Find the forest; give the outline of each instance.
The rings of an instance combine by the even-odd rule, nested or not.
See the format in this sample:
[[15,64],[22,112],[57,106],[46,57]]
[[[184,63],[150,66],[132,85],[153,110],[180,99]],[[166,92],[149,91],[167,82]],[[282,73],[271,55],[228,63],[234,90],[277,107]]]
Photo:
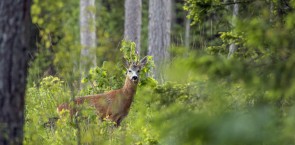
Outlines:
[[0,144],[51,145],[195,145],[295,145],[295,0],[123,0],[12,0],[0,0]]

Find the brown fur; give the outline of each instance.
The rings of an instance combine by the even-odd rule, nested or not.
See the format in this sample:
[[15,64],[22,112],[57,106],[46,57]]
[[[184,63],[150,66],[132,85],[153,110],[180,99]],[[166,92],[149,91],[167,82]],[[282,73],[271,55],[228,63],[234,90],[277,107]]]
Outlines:
[[[76,105],[88,104],[96,109],[97,116],[98,115],[99,115],[101,119],[106,118],[114,122],[116,122],[116,125],[119,126],[124,117],[128,114],[134,96],[136,92],[137,85],[137,81],[135,82],[132,81],[126,77],[125,83],[123,87],[121,89],[115,90],[100,94],[81,97],[76,98],[73,102]],[[72,107],[69,103],[65,103],[58,106],[57,111],[60,112],[63,110],[69,110],[71,116],[75,115],[78,111]]]

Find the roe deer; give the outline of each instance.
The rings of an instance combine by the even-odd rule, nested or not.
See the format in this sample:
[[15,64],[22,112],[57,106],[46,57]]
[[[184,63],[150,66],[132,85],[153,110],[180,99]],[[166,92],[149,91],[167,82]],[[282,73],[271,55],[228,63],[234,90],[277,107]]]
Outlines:
[[[140,71],[142,68],[147,62],[147,57],[145,57],[141,60],[136,62],[132,62],[127,64],[128,65],[125,82],[123,87],[120,89],[107,92],[101,94],[91,95],[75,98],[73,101],[74,105],[81,105],[84,103],[87,105],[89,105],[95,109],[97,114],[100,118],[101,119],[107,118],[112,121],[116,123],[116,126],[119,126],[124,117],[128,114],[134,96],[136,92],[137,85],[139,80],[139,75]],[[70,112],[71,117],[79,111],[73,107],[70,105],[72,103],[65,103],[60,105],[56,108],[59,114],[62,110],[69,110]]]

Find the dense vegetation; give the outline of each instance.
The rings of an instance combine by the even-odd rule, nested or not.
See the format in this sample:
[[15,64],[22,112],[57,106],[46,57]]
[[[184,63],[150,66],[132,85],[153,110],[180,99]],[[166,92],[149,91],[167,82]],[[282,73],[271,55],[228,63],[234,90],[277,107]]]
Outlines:
[[[149,75],[145,75],[154,67],[151,56],[147,67],[143,70],[141,81],[129,114],[118,128],[113,128],[113,123],[108,121],[101,122],[91,110],[82,111],[82,116],[73,119],[66,117],[57,120],[56,106],[62,102],[66,102],[76,96],[98,93],[122,87],[125,71],[121,57],[131,59],[129,54],[134,57],[134,43],[122,41],[124,5],[123,1],[105,0],[97,0],[97,33],[98,37],[97,56],[97,67],[91,69],[86,77],[81,80],[85,87],[79,90],[79,75],[77,71],[80,51],[78,25],[78,1],[67,0],[45,1],[34,0],[32,8],[32,18],[34,23],[38,25],[39,33],[38,51],[30,66],[29,83],[27,87],[26,100],[25,144],[168,144],[249,145],[272,145],[283,144],[290,145],[295,144],[294,132],[295,128],[295,54],[294,50],[295,26],[295,2],[291,0],[230,1],[208,0],[197,0],[175,1],[174,6],[175,16],[172,26],[172,42],[170,50],[171,58],[170,64],[164,72],[165,76],[165,82],[159,83]],[[146,54],[147,48],[147,1],[143,1],[142,55]],[[185,17],[186,12],[192,23],[190,33],[190,47],[186,48],[183,41]],[[236,19],[232,21],[232,9],[237,3],[239,7],[239,14]],[[228,58],[229,47],[233,43],[239,48]]]

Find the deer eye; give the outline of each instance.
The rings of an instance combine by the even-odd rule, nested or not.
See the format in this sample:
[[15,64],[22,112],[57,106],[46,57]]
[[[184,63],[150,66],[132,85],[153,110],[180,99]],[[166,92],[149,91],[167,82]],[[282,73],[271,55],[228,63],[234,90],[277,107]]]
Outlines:
[[139,70],[136,72],[139,73],[141,71]]
[[131,73],[131,70],[128,70],[129,73]]

